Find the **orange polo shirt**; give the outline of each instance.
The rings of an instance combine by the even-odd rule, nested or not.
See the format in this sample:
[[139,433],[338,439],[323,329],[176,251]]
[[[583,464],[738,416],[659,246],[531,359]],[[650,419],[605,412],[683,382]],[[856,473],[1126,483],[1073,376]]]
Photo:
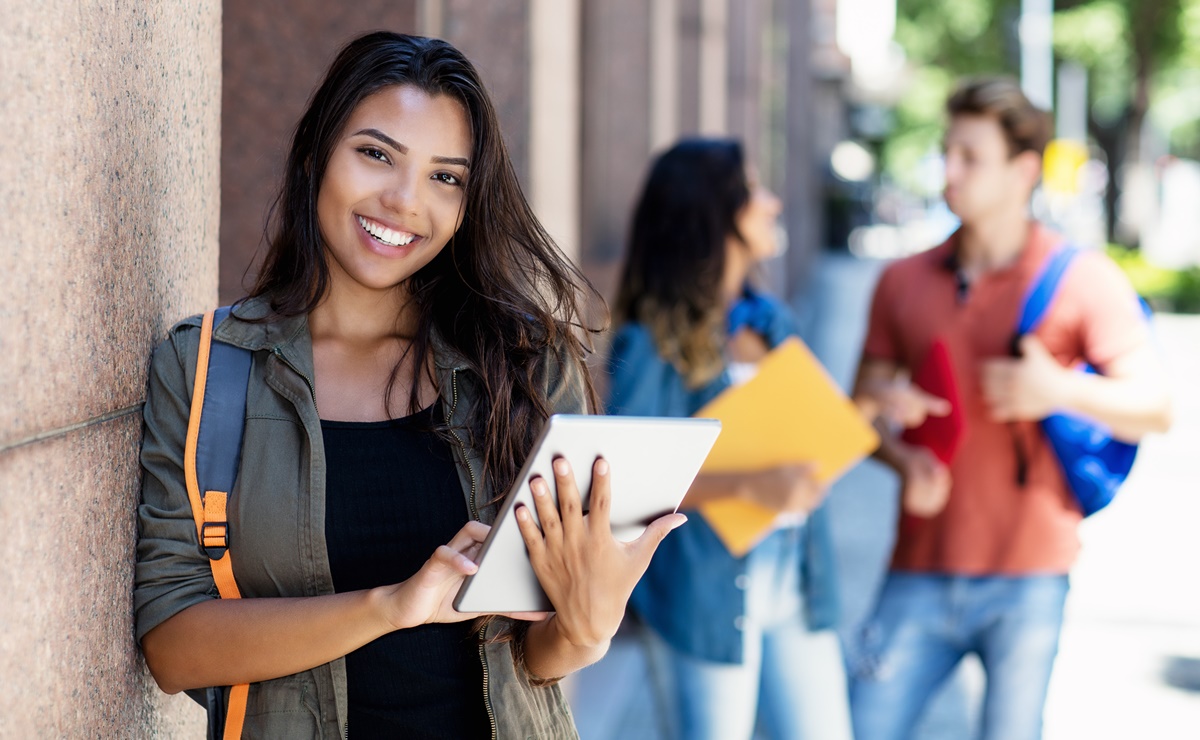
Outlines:
[[[876,286],[863,356],[893,362],[909,370],[919,367],[934,339],[940,336],[949,347],[965,415],[965,433],[951,467],[952,489],[946,509],[932,519],[903,518],[891,563],[894,570],[973,575],[1010,575],[1067,572],[1079,552],[1077,526],[1082,517],[1050,447],[1035,421],[1013,424],[1019,443],[1007,424],[991,421],[981,390],[981,361],[1007,356],[1026,292],[1052,250],[1063,242],[1059,236],[1035,222],[1025,248],[1012,266],[980,276],[962,296],[955,271],[956,234],[937,248],[890,264]],[[1064,366],[1086,361],[1099,368],[1148,341],[1148,329],[1133,289],[1119,268],[1101,252],[1084,252],[1071,263],[1036,335]],[[1021,444],[1028,462],[1025,486],[1017,482],[1017,444]]]

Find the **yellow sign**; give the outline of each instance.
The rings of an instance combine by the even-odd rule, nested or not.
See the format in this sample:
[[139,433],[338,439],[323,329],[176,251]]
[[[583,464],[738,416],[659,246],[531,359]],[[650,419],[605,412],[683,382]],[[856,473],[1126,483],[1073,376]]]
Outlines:
[[1078,194],[1079,190],[1079,173],[1089,158],[1088,150],[1085,144],[1077,141],[1064,139],[1055,139],[1047,144],[1043,157],[1043,183],[1046,190],[1050,192],[1068,195]]

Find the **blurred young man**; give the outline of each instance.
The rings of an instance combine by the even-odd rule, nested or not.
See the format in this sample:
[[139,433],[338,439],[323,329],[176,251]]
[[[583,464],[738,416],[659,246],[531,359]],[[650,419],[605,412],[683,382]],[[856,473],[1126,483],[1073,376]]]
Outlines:
[[[868,397],[892,384],[899,373],[919,369],[933,340],[941,338],[950,351],[966,427],[957,454],[947,467],[923,447],[911,446],[888,434],[878,454],[902,479],[902,515],[890,570],[852,666],[852,708],[857,740],[898,740],[909,736],[929,698],[967,653],[978,653],[987,675],[982,737],[986,740],[1034,740],[1041,736],[1042,710],[1059,638],[1070,568],[1079,548],[1076,530],[1082,516],[1037,422],[1057,410],[1077,412],[1107,424],[1118,438],[1131,442],[1168,427],[1170,412],[1160,368],[1134,291],[1115,265],[1101,253],[1087,252],[1073,260],[1039,329],[1021,341],[1019,360],[1010,349],[1027,289],[1062,238],[1030,218],[1029,201],[1040,176],[1043,150],[1050,133],[1048,115],[1032,106],[1013,81],[988,78],[965,83],[948,101],[949,126],[945,136],[946,202],[963,224],[943,245],[889,266],[876,289],[855,393]],[[1068,369],[1083,359],[1103,371],[1103,378]]]

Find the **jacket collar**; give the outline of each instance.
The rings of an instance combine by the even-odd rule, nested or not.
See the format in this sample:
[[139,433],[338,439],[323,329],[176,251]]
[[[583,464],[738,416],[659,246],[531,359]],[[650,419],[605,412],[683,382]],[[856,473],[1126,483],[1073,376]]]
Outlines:
[[[213,339],[254,351],[281,351],[293,361],[304,365],[303,369],[311,373],[312,367],[312,347],[306,314],[292,317],[273,318],[269,300],[266,296],[251,297],[235,305],[232,315],[241,321],[226,321],[214,329]],[[446,371],[466,369],[470,365],[465,357],[446,342],[435,328],[431,336],[435,367]]]

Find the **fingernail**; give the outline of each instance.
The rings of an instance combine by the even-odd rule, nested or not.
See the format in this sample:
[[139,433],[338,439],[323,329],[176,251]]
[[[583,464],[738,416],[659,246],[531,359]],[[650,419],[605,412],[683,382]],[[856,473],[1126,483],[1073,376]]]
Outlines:
[[517,520],[526,521],[529,515],[524,506],[517,506],[515,510],[515,516],[519,519]]
[[530,483],[531,490],[534,495],[539,497],[545,495],[545,482],[540,477]]
[[607,475],[609,471],[609,467],[606,460],[601,458],[597,462],[594,469],[595,473],[602,476]]
[[559,458],[554,461],[553,465],[555,472],[559,475],[567,475],[569,471],[569,467],[565,458]]

